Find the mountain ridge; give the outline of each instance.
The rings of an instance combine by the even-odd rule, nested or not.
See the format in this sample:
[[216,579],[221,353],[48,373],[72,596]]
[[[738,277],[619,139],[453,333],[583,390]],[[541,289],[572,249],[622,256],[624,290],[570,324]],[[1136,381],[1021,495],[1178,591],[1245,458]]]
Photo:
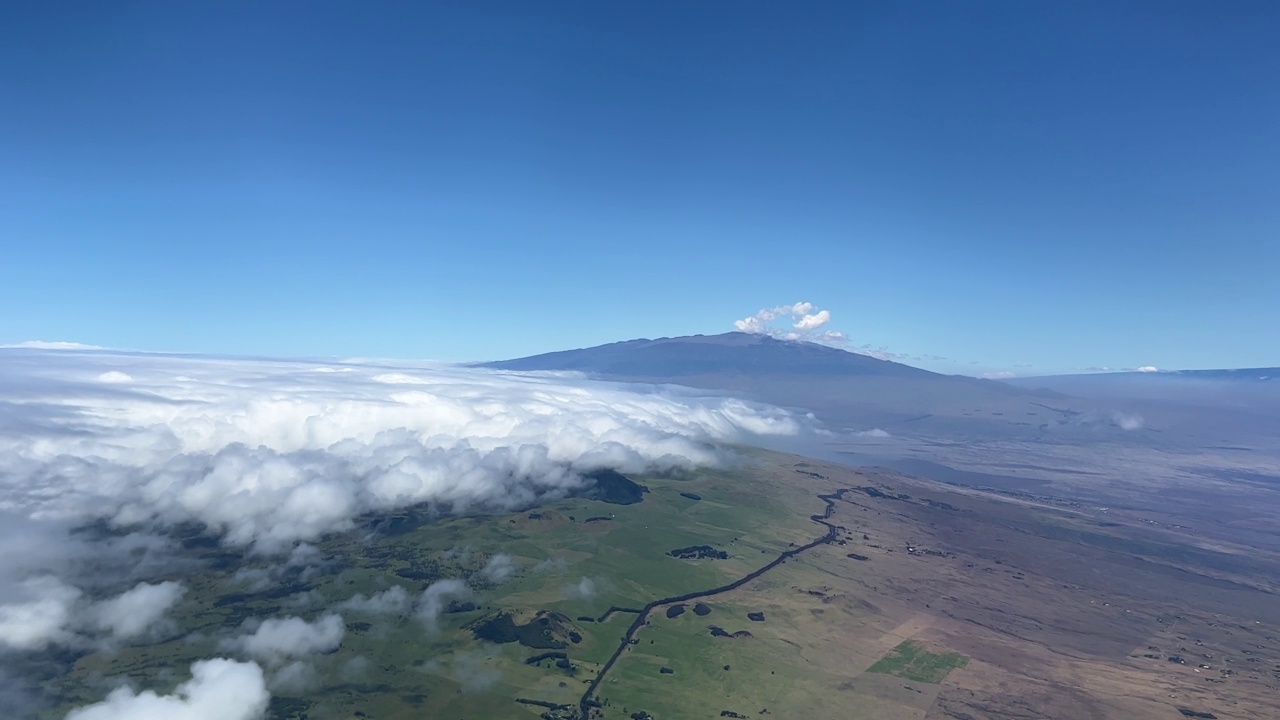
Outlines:
[[731,332],[717,335],[700,335],[634,339],[585,348],[558,351],[508,360],[480,363],[479,367],[524,371],[551,370],[576,370],[619,379],[675,378],[714,374],[786,374],[882,376],[909,377],[950,377],[916,367],[806,341],[777,339],[766,335]]

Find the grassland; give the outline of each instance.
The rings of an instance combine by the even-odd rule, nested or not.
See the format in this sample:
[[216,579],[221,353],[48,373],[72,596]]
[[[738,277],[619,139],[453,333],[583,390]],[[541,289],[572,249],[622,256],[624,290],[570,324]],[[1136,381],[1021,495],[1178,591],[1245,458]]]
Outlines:
[[919,682],[936,684],[942,682],[951,670],[966,666],[967,658],[959,653],[949,652],[939,654],[931,653],[915,642],[909,640],[901,643],[890,652],[866,670],[870,673],[881,673]]

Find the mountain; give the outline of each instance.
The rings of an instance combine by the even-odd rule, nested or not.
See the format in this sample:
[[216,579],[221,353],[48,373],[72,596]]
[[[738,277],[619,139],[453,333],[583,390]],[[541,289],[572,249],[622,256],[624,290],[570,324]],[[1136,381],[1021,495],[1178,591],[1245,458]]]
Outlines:
[[[1280,380],[1280,368],[1271,367],[1268,368],[1213,369],[1175,371],[1173,374],[1183,378],[1213,380],[1225,380],[1247,382],[1264,382]],[[1161,376],[1164,373],[1156,373]]]
[[1015,426],[1018,432],[1030,432],[1057,414],[1033,404],[1063,397],[1051,391],[1011,386],[997,381],[942,374],[813,343],[777,339],[762,335],[733,332],[717,335],[634,340],[482,364],[481,367],[519,371],[578,371],[595,378],[617,381],[675,384],[723,392],[762,402],[810,411],[834,428],[855,430],[877,428],[919,434],[989,434],[988,425]]
[[760,375],[773,377],[799,374],[829,378],[842,376],[945,377],[925,370],[813,343],[780,340],[764,335],[733,332],[717,335],[631,340],[582,349],[569,350],[484,364],[488,367],[522,371],[573,370],[611,379],[672,381],[676,379],[714,375]]

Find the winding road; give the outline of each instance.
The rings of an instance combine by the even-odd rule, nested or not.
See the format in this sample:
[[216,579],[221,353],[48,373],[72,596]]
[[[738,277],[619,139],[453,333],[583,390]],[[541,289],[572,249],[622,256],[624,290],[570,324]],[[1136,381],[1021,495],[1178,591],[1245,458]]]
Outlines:
[[810,516],[811,520],[826,527],[827,531],[824,535],[806,544],[783,552],[767,564],[731,583],[710,589],[655,600],[638,609],[611,607],[600,617],[601,623],[615,612],[635,612],[637,616],[624,635],[619,645],[587,687],[578,704],[578,717],[582,720],[589,718],[591,709],[594,705],[593,697],[599,686],[643,626],[652,610],[664,605],[709,597],[733,590],[763,575],[786,560],[821,545],[830,543],[836,539],[837,527],[828,521],[834,511],[836,501],[841,500],[845,494],[854,491],[859,488],[844,488],[829,494],[820,494],[816,496],[825,502],[826,506],[823,514]]

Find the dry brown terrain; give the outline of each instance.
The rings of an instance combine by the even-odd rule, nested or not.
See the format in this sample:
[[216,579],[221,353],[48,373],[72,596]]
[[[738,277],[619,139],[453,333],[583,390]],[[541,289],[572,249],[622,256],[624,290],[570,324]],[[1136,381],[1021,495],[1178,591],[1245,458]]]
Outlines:
[[[822,545],[744,587],[710,600],[718,617],[739,617],[748,609],[764,610],[768,623],[734,623],[753,632],[751,652],[720,638],[716,656],[703,649],[698,661],[712,664],[735,657],[769,658],[743,685],[685,672],[662,681],[648,665],[678,662],[680,649],[693,640],[686,615],[672,621],[658,613],[601,694],[623,699],[674,690],[692,717],[730,709],[747,717],[990,718],[1181,718],[1192,712],[1239,720],[1280,716],[1280,600],[1274,592],[1280,565],[1269,551],[1249,553],[1229,541],[1197,542],[1193,530],[1152,523],[1150,513],[1120,513],[1053,497],[1037,502],[1024,493],[996,493],[956,487],[877,470],[860,470],[794,457],[768,455],[780,480],[808,484],[817,493],[844,487],[867,487],[840,500],[830,521],[843,526],[843,544]],[[961,652],[969,661],[936,685],[865,671],[906,639],[937,652]],[[701,702],[692,705],[683,691],[696,682]],[[601,716],[621,717],[616,703]]]

